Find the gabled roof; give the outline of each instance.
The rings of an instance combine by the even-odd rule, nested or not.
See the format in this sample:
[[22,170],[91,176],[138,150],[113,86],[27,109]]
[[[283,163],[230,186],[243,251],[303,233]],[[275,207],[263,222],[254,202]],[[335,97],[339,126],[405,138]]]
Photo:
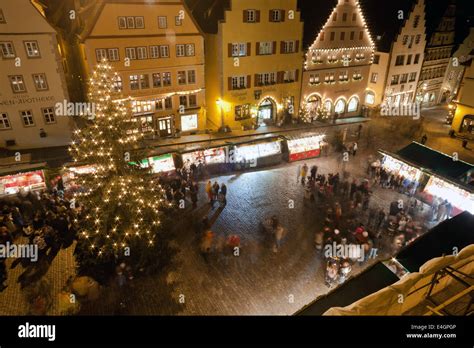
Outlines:
[[448,6],[451,0],[426,0],[426,7],[425,16],[426,26],[427,42],[429,42],[433,34],[437,31],[438,27],[448,8]]
[[[416,0],[400,0],[392,1],[370,0],[360,0],[362,9],[366,17],[366,21],[375,43],[377,51],[386,52],[390,52],[393,43],[399,34],[405,22],[408,18],[416,4]],[[403,19],[399,19],[399,11],[403,11]]]
[[223,20],[225,15],[225,10],[230,9],[231,4],[231,0],[185,0],[186,4],[202,30],[206,33],[213,34],[217,33],[218,29],[218,25],[219,21]]

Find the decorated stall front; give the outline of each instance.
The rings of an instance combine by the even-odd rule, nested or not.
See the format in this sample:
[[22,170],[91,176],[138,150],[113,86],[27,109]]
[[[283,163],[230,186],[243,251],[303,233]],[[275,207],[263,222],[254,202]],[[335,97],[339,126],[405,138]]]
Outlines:
[[231,162],[235,164],[234,168],[238,170],[243,169],[260,167],[278,164],[282,162],[282,140],[279,138],[274,138],[266,141],[262,141],[249,143],[239,144],[234,147],[232,155],[230,158]]
[[171,154],[166,154],[158,156],[150,157],[148,158],[148,162],[152,169],[152,173],[155,174],[171,175],[175,170],[176,168],[174,160],[173,154],[169,153]]
[[44,169],[39,169],[43,166],[37,166],[38,169],[21,171],[16,173],[9,173],[5,175],[0,176],[0,196],[5,196],[12,195],[16,194],[20,192],[28,192],[41,191],[46,189],[46,181]]
[[310,135],[301,137],[289,139],[287,140],[288,150],[288,158],[289,162],[308,159],[320,156],[321,152],[321,145],[324,140],[325,136],[323,135]]
[[211,174],[214,174],[228,171],[231,167],[227,165],[229,162],[230,154],[228,146],[224,146],[220,147],[206,149],[202,149],[190,152],[184,153],[181,155],[183,167],[189,168],[193,163],[198,167],[200,163],[204,166],[206,171]]
[[79,176],[86,174],[90,174],[95,173],[96,169],[94,165],[83,165],[79,166],[68,166],[63,170],[62,177],[65,190],[70,190],[74,191],[79,189],[79,185],[77,181]]

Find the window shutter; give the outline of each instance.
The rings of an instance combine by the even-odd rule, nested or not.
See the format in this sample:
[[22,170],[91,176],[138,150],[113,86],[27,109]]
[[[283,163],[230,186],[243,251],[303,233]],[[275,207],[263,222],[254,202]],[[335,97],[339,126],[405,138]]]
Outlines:
[[256,21],[257,23],[260,22],[260,10],[256,10]]
[[229,43],[228,46],[228,57],[232,57],[232,47],[233,47],[232,43]]
[[252,46],[250,42],[248,42],[247,45],[247,56],[251,56],[251,46]]
[[295,76],[295,82],[298,82],[299,80],[299,69],[296,69]]
[[247,11],[248,10],[244,10],[243,13],[243,22],[246,23],[248,18]]
[[273,54],[276,54],[277,44],[276,40],[275,42],[274,40],[272,45],[273,47],[272,46],[273,51]]
[[300,42],[298,39],[296,42],[295,52],[298,53],[300,50]]
[[232,90],[232,77],[228,77],[228,90]]
[[281,10],[281,22],[284,22],[285,20],[285,15],[286,11],[285,10]]
[[254,83],[255,87],[258,87],[259,85],[258,74],[255,74],[254,76],[255,82]]
[[260,55],[260,42],[257,42],[256,45],[256,55]]
[[249,88],[251,87],[251,75],[247,75],[246,87]]
[[273,22],[272,14],[272,10],[269,10],[269,22]]
[[282,41],[280,43],[280,54],[286,53],[284,51],[284,43],[286,42]]
[[278,84],[283,83],[284,73],[283,71],[279,71],[277,74],[277,82]]

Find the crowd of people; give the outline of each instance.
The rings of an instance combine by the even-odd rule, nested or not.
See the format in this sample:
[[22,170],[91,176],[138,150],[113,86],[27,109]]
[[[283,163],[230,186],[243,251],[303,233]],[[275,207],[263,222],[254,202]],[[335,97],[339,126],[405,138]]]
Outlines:
[[[79,210],[71,201],[64,197],[63,192],[56,190],[42,193],[35,192],[21,193],[13,197],[2,199],[0,203],[2,211],[0,223],[0,245],[12,244],[21,237],[26,241],[22,244],[34,245],[38,252],[37,261],[25,257],[15,259],[10,268],[14,268],[21,263],[25,270],[18,280],[23,288],[32,281],[39,279],[42,275],[39,270],[45,263],[50,264],[61,249],[71,245],[76,235],[76,226]],[[7,269],[5,259],[0,259],[0,291],[6,289]]]

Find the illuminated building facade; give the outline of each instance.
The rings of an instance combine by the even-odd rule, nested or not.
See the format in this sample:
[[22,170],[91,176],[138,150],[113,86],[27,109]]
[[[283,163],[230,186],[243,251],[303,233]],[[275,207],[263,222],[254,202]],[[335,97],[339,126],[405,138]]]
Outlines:
[[305,67],[303,77],[301,101],[311,115],[316,115],[319,109],[323,109],[330,115],[336,114],[341,117],[347,117],[359,115],[364,102],[367,83],[371,63],[373,58],[374,44],[366,24],[359,2],[355,0],[339,0],[330,13],[329,17],[306,54]]
[[189,6],[206,35],[206,93],[208,116],[208,127],[215,129],[226,127],[238,129],[260,125],[279,124],[298,116],[302,68],[302,47],[303,26],[297,6],[297,0],[283,0],[279,1],[261,0],[194,1],[188,0]]

